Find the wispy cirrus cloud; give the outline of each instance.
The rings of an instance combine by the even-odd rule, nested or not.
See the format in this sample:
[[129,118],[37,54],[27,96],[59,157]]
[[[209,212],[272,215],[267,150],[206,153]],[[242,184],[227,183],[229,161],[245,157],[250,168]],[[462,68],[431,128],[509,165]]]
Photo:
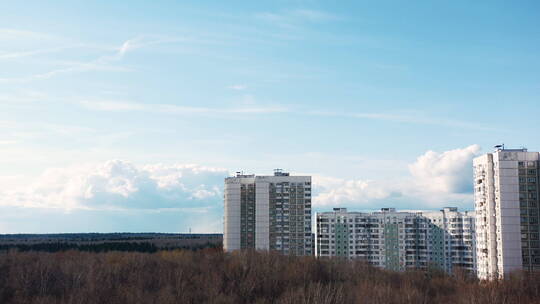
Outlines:
[[95,101],[88,100],[79,102],[82,106],[90,110],[118,112],[129,111],[143,111],[151,113],[174,114],[203,114],[210,115],[235,114],[280,113],[289,112],[288,108],[281,106],[261,106],[253,105],[237,107],[223,108],[200,107],[173,105],[175,104],[146,104],[133,102],[119,101]]
[[93,71],[129,72],[133,70],[132,69],[116,64],[123,59],[126,54],[135,50],[159,44],[170,43],[175,43],[185,41],[185,38],[173,37],[151,36],[140,36],[124,41],[120,46],[114,47],[98,47],[89,45],[81,44],[54,47],[42,49],[37,49],[26,51],[20,51],[5,53],[0,53],[0,59],[12,59],[37,55],[40,54],[58,52],[78,48],[89,48],[109,52],[100,56],[94,60],[68,63],[67,66],[55,69],[47,72],[34,74],[29,76],[6,78],[0,78],[0,83],[23,83],[38,80],[49,79],[60,75]]
[[335,117],[364,120],[371,120],[384,121],[398,124],[427,125],[458,129],[485,130],[496,130],[492,126],[479,122],[466,121],[444,117],[438,117],[428,113],[407,111],[399,112],[342,112],[327,110],[310,110],[278,104],[258,104],[254,96],[246,95],[236,106],[226,107],[207,107],[183,105],[164,103],[154,104],[118,99],[98,99],[90,98],[50,96],[42,92],[25,91],[18,94],[0,94],[0,101],[5,105],[11,105],[19,107],[42,104],[44,102],[61,102],[67,104],[75,104],[89,110],[98,111],[120,112],[139,111],[161,114],[194,115],[255,114],[267,114],[278,113],[305,116],[328,117]]
[[39,122],[27,122],[0,120],[0,136],[5,145],[13,145],[19,143],[35,141],[38,139],[48,138],[67,137],[71,141],[94,136],[98,133],[96,129],[79,125]]
[[318,22],[338,20],[342,18],[338,16],[324,11],[307,9],[298,9],[290,12],[289,15],[293,17],[301,18],[302,19],[311,21]]
[[26,51],[20,51],[0,53],[0,60],[4,59],[14,59],[34,56],[43,54],[60,52],[66,50],[78,48],[85,47],[84,45],[75,45],[71,46],[64,46],[56,47]]
[[377,120],[399,123],[442,126],[446,127],[470,129],[483,130],[494,130],[490,126],[475,122],[470,122],[466,121],[449,119],[447,118],[430,116],[423,113],[392,113],[384,112],[386,113],[370,112],[353,112],[355,111],[347,112],[323,111],[309,111],[308,115],[320,116],[341,117],[345,118]]
[[228,89],[237,90],[239,91],[247,89],[247,86],[243,84],[234,84],[236,85],[231,85],[227,87]]
[[152,35],[147,36],[139,36],[125,41],[118,50],[118,56],[122,57],[127,53],[138,49],[160,44],[184,42],[188,41],[188,39],[181,37],[158,36]]
[[278,12],[264,12],[255,14],[255,18],[274,25],[280,27],[292,29],[293,28],[299,28],[302,24],[309,23],[316,23],[333,21],[341,19],[338,16],[324,11],[307,9],[297,9],[295,10],[289,10]]
[[153,113],[180,114],[250,114],[286,113],[294,115],[329,117],[338,117],[367,120],[377,120],[403,124],[429,125],[453,128],[483,130],[494,130],[490,126],[475,122],[470,122],[430,116],[423,113],[407,113],[403,114],[399,113],[358,112],[310,111],[277,105],[271,105],[267,106],[257,105],[252,96],[248,96],[248,100],[244,102],[242,106],[227,108],[197,107],[191,106],[183,106],[172,104],[146,104],[129,101],[113,100],[84,100],[79,103],[87,109],[101,111],[144,111]]
[[28,41],[29,40],[43,40],[58,39],[58,37],[50,34],[33,31],[17,29],[5,28],[0,28],[0,41],[5,41],[24,40]]

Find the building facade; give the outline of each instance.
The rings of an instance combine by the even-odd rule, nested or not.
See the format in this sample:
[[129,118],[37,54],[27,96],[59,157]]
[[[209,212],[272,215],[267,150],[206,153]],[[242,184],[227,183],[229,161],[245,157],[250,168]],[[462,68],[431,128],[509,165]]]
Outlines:
[[333,212],[316,213],[316,255],[320,257],[341,257],[362,259],[373,265],[396,271],[412,268],[426,269],[430,267],[435,267],[449,272],[458,267],[474,273],[476,264],[475,255],[474,212],[458,212],[456,208],[449,207],[437,212],[398,212],[393,208],[384,208],[379,212],[364,213],[360,212],[349,212],[344,208],[334,208]]
[[473,162],[474,174],[474,195],[476,215],[477,238],[478,276],[482,279],[502,278],[512,271],[521,270],[540,270],[540,245],[539,192],[538,181],[540,177],[538,168],[540,157],[539,152],[529,152],[525,149],[506,149],[500,147],[493,153],[489,153],[476,158]]
[[311,176],[292,176],[280,170],[276,170],[273,176],[264,176],[246,175],[239,173],[234,177],[225,178],[224,203],[224,251],[231,251],[245,249],[270,250],[277,251],[289,255],[313,255],[311,223]]

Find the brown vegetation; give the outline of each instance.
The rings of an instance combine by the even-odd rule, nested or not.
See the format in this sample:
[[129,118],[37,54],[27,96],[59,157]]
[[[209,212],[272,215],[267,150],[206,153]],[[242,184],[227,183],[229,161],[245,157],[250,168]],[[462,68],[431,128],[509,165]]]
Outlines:
[[449,276],[436,272],[426,273],[413,271],[402,273],[380,270],[360,262],[341,260],[321,260],[311,257],[290,257],[269,253],[246,252],[226,254],[218,250],[205,249],[200,251],[163,251],[151,254],[147,253],[121,252],[95,253],[72,251],[54,253],[36,252],[14,252],[0,253],[0,303],[291,303],[496,303],[540,303],[540,276],[536,274],[517,274],[508,280],[493,282],[479,282],[464,275]]

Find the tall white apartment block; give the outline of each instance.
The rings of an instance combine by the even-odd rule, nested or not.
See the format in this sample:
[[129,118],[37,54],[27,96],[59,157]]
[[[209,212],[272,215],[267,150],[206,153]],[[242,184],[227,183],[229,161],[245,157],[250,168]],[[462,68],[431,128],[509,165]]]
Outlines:
[[311,176],[292,176],[280,170],[276,170],[273,176],[264,176],[246,175],[239,173],[234,177],[225,178],[224,205],[224,251],[231,251],[245,249],[270,250],[277,251],[289,255],[313,255],[311,227]]
[[373,265],[392,270],[404,270],[408,268],[426,269],[430,267],[434,267],[450,272],[457,267],[475,273],[475,253],[474,212],[458,212],[456,207],[448,207],[438,211],[398,212],[393,208],[384,208],[379,212],[348,212],[346,208],[334,208],[333,212],[316,213],[316,255],[320,257],[341,257],[362,259]]
[[481,279],[503,278],[510,272],[518,270],[540,270],[539,217],[539,166],[540,154],[536,152],[529,152],[525,149],[506,149],[502,146],[497,146],[497,150],[474,159],[473,163],[474,171],[474,195],[476,215],[477,239],[478,274]]

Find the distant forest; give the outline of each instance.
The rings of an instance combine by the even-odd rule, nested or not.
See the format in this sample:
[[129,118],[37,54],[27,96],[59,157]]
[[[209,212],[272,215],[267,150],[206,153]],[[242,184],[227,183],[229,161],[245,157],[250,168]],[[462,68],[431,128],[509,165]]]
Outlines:
[[540,303],[540,275],[536,273],[517,273],[505,280],[488,282],[479,281],[463,272],[456,272],[452,277],[435,269],[427,272],[419,271],[393,272],[373,267],[362,262],[343,259],[318,259],[314,257],[301,257],[285,256],[275,253],[249,251],[245,252],[225,253],[220,248],[199,250],[177,250],[159,251],[152,253],[111,251],[107,252],[87,252],[76,250],[45,252],[8,250],[0,252],[0,303],[71,303],[75,304],[94,303],[165,303],[282,303],[286,304],[319,303],[459,303],[479,304],[506,303]]
[[12,250],[16,250],[22,252],[32,251],[55,252],[74,250],[90,252],[106,252],[110,251],[133,252],[152,253],[162,250],[174,250],[178,249],[193,250],[199,250],[207,248],[217,249],[222,247],[222,234],[177,234],[155,233],[77,233],[75,234],[24,234],[0,235],[0,252]]
[[22,252],[31,251],[57,252],[60,251],[75,250],[93,252],[122,251],[123,252],[136,252],[153,253],[159,250],[170,250],[181,249],[198,250],[206,248],[221,248],[221,244],[217,244],[208,242],[203,244],[192,244],[180,246],[166,247],[159,247],[152,243],[146,242],[110,242],[90,244],[82,244],[62,242],[52,242],[48,243],[20,244],[0,245],[0,251],[6,251],[15,249]]

